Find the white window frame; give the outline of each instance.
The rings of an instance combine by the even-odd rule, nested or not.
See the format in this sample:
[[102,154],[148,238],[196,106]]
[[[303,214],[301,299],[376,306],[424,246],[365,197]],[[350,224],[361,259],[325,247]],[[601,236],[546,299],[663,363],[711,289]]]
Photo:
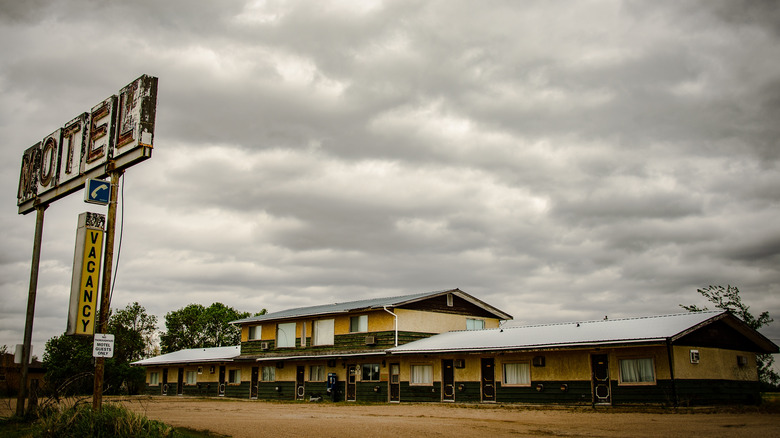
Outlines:
[[[361,365],[360,370],[360,376],[362,382],[375,382],[380,381],[381,367],[380,363],[366,363]],[[365,371],[367,368],[370,369],[369,373],[370,375],[368,379],[364,378],[365,374]]]
[[[619,379],[619,385],[636,385],[638,386],[655,385],[657,380],[654,357],[634,357],[618,358]],[[644,380],[635,380],[626,375],[629,370],[633,373],[639,373],[636,378]],[[641,373],[650,371],[652,380],[646,380],[647,376]],[[647,368],[649,363],[649,370]]]
[[240,384],[241,382],[241,369],[231,369],[229,370],[228,371],[228,383],[233,385]]
[[[485,320],[481,319],[471,318],[467,318],[466,321],[466,330],[481,330],[485,328]],[[476,327],[476,325],[478,325],[481,327]]]
[[262,325],[255,325],[257,326],[252,326],[248,327],[248,340],[260,340],[262,336]]
[[195,385],[197,382],[197,376],[198,374],[196,370],[187,370],[186,372],[186,376],[185,381],[187,385]]
[[[296,322],[290,323],[278,323],[276,333],[276,348],[294,348],[296,341]],[[284,340],[284,343],[279,341]]]
[[[530,361],[513,361],[511,362],[506,362],[502,364],[502,386],[521,387],[531,387],[531,365]],[[512,374],[518,374],[519,378],[517,382],[510,382],[509,377],[514,375]],[[517,368],[513,372],[508,372],[508,368]]]
[[326,380],[325,365],[310,365],[309,370],[309,382],[323,382]]
[[[350,325],[349,327],[350,333],[361,333],[368,332],[368,315],[357,315],[350,317]],[[357,330],[353,330],[353,320],[357,321]]]
[[275,371],[276,370],[275,366],[263,366],[261,372],[262,372],[261,377],[261,381],[264,382],[276,382]]
[[415,363],[410,365],[410,378],[409,382],[410,386],[433,386],[433,365],[429,363]]
[[334,345],[335,337],[335,320],[332,319],[315,320],[312,325],[312,346],[317,346]]

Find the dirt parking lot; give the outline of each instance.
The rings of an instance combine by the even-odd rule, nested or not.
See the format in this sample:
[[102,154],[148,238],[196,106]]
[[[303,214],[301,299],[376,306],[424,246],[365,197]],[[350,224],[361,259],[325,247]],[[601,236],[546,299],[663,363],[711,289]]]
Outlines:
[[666,410],[658,408],[644,410],[617,408],[607,409],[547,407],[532,407],[512,405],[474,405],[396,404],[365,405],[317,403],[286,403],[240,400],[157,397],[135,397],[123,402],[133,410],[172,425],[210,431],[237,438],[318,436],[323,437],[534,437],[543,436],[590,437],[780,437],[780,414],[761,412],[757,409],[743,408]]

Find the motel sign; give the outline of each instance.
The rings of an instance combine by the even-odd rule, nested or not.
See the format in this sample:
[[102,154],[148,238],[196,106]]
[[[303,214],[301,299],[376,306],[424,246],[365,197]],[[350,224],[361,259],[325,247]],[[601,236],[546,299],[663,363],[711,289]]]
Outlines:
[[47,204],[81,189],[88,178],[100,179],[106,177],[110,171],[123,169],[151,157],[156,110],[157,78],[143,75],[120,90],[118,94],[110,96],[87,111],[77,116],[26,150],[23,155],[17,197],[17,203],[20,214],[26,214],[34,210],[37,205]]

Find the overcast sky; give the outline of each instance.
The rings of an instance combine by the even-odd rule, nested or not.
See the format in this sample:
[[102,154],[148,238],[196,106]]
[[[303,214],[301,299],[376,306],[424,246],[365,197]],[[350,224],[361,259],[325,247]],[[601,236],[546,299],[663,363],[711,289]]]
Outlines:
[[[112,309],[137,301],[163,322],[165,313],[192,303],[221,303],[250,312],[458,288],[513,315],[516,325],[679,313],[679,304],[706,304],[695,290],[708,285],[735,285],[756,314],[767,309],[778,321],[762,332],[780,344],[780,12],[777,2],[743,1],[536,1],[191,1],[0,0],[0,276],[0,345],[22,343],[36,214],[18,215],[16,197],[23,151],[144,73],[160,78],[153,157],[125,172],[120,214],[124,219]],[[78,213],[107,209],[86,204],[81,191],[52,204],[46,212],[33,341],[35,354],[42,355],[45,341],[65,330]]]

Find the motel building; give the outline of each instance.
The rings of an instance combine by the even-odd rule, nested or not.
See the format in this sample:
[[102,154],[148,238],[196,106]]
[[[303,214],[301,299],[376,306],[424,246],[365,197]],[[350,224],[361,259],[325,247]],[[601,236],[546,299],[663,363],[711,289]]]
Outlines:
[[544,403],[596,405],[649,404],[675,405],[754,404],[760,401],[756,354],[779,352],[778,346],[728,312],[708,312],[514,327],[506,323],[512,316],[460,290],[448,290],[290,309],[234,321],[241,329],[241,343],[237,346],[181,350],[132,363],[146,368],[146,392],[150,395],[224,397],[270,400],[313,400],[377,402]]

